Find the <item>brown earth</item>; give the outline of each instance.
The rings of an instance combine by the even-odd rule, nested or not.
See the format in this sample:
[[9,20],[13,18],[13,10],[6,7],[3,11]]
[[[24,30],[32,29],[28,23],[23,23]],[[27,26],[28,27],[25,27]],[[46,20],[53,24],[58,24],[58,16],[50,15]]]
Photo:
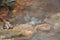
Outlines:
[[[0,40],[56,40],[60,40],[60,0],[16,0],[16,3],[14,7],[12,13],[13,11],[13,18],[9,19],[9,20],[13,22],[14,28],[12,29],[7,29],[9,30],[5,29],[2,29],[2,25],[3,26],[1,22],[0,23]],[[4,38],[5,38],[6,39],[4,39]]]

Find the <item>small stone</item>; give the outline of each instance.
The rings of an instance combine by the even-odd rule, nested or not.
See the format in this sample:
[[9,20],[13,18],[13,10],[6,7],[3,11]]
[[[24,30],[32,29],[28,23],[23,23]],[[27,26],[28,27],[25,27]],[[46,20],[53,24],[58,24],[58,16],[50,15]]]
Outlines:
[[33,27],[31,25],[27,24],[22,24],[18,25],[15,25],[17,26],[12,29],[7,30],[11,35],[12,36],[16,36],[17,34],[17,36],[22,34],[24,36],[30,36],[33,32]]
[[5,38],[6,36],[1,35],[0,38]]
[[21,34],[24,36],[29,36],[34,32],[26,30],[22,30]]
[[50,31],[50,27],[52,27],[48,24],[40,24],[42,25],[38,25],[36,26],[36,30],[40,31],[38,30],[43,31]]
[[32,25],[26,24],[19,24],[21,25],[16,25],[18,26],[13,29],[14,30],[20,31],[18,32],[25,36],[28,36],[32,34],[33,33],[33,29]]

